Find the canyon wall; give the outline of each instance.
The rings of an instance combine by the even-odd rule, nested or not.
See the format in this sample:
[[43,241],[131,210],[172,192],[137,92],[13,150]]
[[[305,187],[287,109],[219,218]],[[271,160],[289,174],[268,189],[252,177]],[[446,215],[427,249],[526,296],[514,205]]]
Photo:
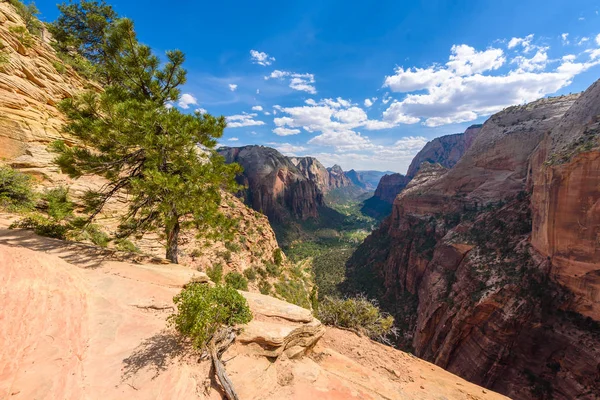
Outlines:
[[449,169],[426,163],[394,201],[392,213],[355,253],[347,265],[347,289],[375,297],[395,316],[402,333],[397,344],[414,350],[415,354],[467,379],[517,399],[540,398],[597,398],[600,394],[600,327],[598,315],[598,282],[600,259],[598,249],[599,161],[597,120],[600,104],[600,85],[596,84],[583,94],[544,99],[522,106],[511,107],[491,117],[482,127],[466,153]]
[[[323,193],[319,187],[318,180],[314,181],[307,178],[304,174],[291,160],[274,149],[262,146],[247,146],[238,148],[220,148],[219,153],[225,157],[227,163],[238,162],[244,169],[240,182],[248,188],[245,192],[246,203],[256,210],[268,216],[270,220],[280,222],[289,217],[304,220],[310,217],[318,217],[318,208],[324,204]],[[314,174],[317,178],[322,179],[322,175]]]

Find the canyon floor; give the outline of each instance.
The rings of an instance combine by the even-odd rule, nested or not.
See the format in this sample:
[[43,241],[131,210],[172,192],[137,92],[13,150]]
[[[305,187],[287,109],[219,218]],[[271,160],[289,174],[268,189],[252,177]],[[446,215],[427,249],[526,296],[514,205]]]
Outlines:
[[[6,229],[11,219],[1,216],[0,224],[0,327],[0,398],[41,399],[124,398],[147,399],[194,398],[218,399],[223,396],[217,384],[209,379],[210,362],[199,360],[199,355],[180,342],[175,334],[166,327],[166,318],[173,310],[172,297],[199,272],[184,266],[152,263],[152,259],[130,258],[97,247],[40,237],[28,231]],[[325,334],[309,353],[300,359],[268,358],[258,354],[248,345],[237,342],[222,357],[241,399],[348,399],[498,399],[504,397],[472,384],[414,356],[376,343],[347,331],[326,328]],[[281,323],[281,317],[260,318],[268,324]]]

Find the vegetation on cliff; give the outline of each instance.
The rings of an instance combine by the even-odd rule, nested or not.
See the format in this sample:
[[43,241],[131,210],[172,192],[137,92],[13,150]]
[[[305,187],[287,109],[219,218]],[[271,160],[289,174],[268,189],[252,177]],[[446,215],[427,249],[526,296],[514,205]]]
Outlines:
[[233,178],[241,171],[237,164],[228,164],[215,152],[216,140],[221,136],[226,125],[225,118],[197,112],[192,115],[182,113],[169,105],[178,100],[180,93],[179,87],[186,82],[186,72],[183,68],[185,57],[180,51],[167,51],[167,62],[163,65],[149,47],[138,43],[132,21],[125,19],[115,19],[116,15],[107,5],[85,2],[61,7],[63,14],[53,25],[59,49],[73,47],[94,66],[105,90],[99,93],[91,91],[61,103],[60,107],[69,120],[64,131],[78,140],[78,145],[68,146],[63,142],[54,143],[54,149],[60,154],[56,161],[63,171],[74,177],[91,174],[100,175],[110,182],[99,190],[86,194],[86,205],[91,218],[98,214],[112,197],[123,191],[130,195],[129,210],[122,218],[118,236],[122,238],[150,231],[162,231],[166,246],[166,258],[177,264],[179,236],[182,228],[193,227],[208,236],[224,237],[236,223],[219,212],[221,201],[221,189],[233,190],[237,188]]

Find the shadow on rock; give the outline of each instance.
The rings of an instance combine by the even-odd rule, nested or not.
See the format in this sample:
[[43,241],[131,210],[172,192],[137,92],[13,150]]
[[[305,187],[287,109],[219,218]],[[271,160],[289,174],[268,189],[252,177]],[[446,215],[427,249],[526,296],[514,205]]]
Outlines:
[[163,331],[145,340],[135,349],[131,355],[123,360],[124,368],[123,366],[122,382],[132,377],[142,370],[147,369],[154,371],[153,379],[160,375],[162,372],[166,371],[171,362],[185,355],[188,348],[178,335],[172,332]]

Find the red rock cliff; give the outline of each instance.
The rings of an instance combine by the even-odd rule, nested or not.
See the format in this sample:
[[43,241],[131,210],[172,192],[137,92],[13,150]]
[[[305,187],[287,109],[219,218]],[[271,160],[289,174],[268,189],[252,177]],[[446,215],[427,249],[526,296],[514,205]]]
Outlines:
[[[597,319],[598,273],[600,266],[597,243],[599,191],[597,137],[595,117],[600,106],[596,85],[580,97],[576,95],[542,100],[523,106],[509,108],[493,116],[486,122],[469,150],[450,170],[423,168],[395,200],[391,216],[361,246],[348,263],[348,288],[377,297],[387,309],[395,314],[403,333],[399,344],[413,347],[416,354],[465,378],[515,398],[595,398],[600,396],[600,326]],[[564,160],[563,149],[568,149],[569,161],[553,166],[552,159]]]

